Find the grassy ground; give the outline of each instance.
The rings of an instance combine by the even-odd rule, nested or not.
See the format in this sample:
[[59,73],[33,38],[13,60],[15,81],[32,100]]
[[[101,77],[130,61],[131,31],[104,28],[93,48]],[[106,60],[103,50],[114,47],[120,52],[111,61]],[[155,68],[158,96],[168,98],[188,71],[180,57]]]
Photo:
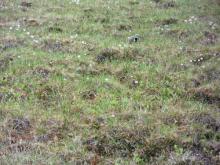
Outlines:
[[[0,164],[110,164],[177,164],[216,164],[220,163],[220,60],[220,9],[220,0],[177,0],[173,1],[163,0],[75,0],[50,0],[26,1],[22,3],[18,0],[11,1],[1,0],[0,7]],[[126,38],[139,33],[140,39],[136,42],[129,43]]]

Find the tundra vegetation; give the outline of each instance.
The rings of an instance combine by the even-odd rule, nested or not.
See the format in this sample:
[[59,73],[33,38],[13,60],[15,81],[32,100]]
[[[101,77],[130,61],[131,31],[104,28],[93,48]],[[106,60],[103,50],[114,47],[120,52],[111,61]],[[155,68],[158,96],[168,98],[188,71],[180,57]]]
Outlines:
[[220,0],[214,0],[49,0],[0,0],[0,164],[36,164],[74,164],[79,165],[90,164],[143,165],[147,164],[174,165],[192,164],[211,165],[220,164],[220,25]]

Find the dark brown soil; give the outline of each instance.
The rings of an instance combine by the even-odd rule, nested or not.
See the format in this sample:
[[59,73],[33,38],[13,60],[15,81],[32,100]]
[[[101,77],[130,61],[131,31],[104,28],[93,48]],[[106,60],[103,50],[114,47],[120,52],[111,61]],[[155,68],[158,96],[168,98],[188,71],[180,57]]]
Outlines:
[[56,52],[71,53],[75,53],[82,49],[90,51],[93,51],[95,47],[95,45],[90,43],[86,43],[82,44],[82,42],[78,41],[73,41],[69,39],[56,40],[52,40],[53,39],[49,40],[45,40],[39,47],[41,49],[48,52]]
[[3,71],[7,69],[11,61],[13,61],[13,57],[9,55],[4,56],[2,59],[0,57],[0,71]]
[[27,7],[28,8],[32,6],[32,3],[30,2],[22,1],[20,5],[23,7]]
[[46,88],[42,88],[38,90],[37,95],[40,100],[49,100],[47,99],[49,96],[50,95],[53,93],[53,89],[49,87],[44,87]]
[[45,68],[41,67],[37,67],[33,72],[33,74],[42,76],[44,78],[48,78],[51,72],[51,71]]
[[187,120],[186,117],[185,117],[181,114],[175,114],[171,115],[166,116],[168,115],[166,115],[162,117],[162,120],[165,124],[170,125],[174,124],[178,126],[182,126],[187,124]]
[[94,100],[97,96],[97,92],[95,90],[91,90],[89,91],[83,92],[82,97],[87,100]]
[[201,39],[201,44],[206,45],[213,45],[217,43],[218,39],[218,38],[217,34],[207,31],[205,31],[204,34],[204,36],[202,40]]
[[164,32],[165,35],[173,37],[179,39],[179,40],[183,40],[189,36],[189,32],[185,31],[177,30],[169,30],[171,31]]
[[131,25],[123,24],[118,25],[116,28],[118,31],[130,31],[132,29]]
[[170,19],[166,19],[159,21],[156,22],[156,25],[161,26],[159,25],[164,25],[162,26],[167,25],[175,24],[179,21],[177,19],[173,18],[168,18]]
[[23,20],[25,25],[28,26],[39,26],[40,24],[40,22],[38,20],[34,19],[25,19]]
[[162,2],[161,1],[161,0],[151,0],[156,3]]
[[108,156],[112,155],[125,157],[132,156],[136,149],[145,145],[147,137],[149,136],[149,130],[146,128],[144,128],[136,130],[131,130],[120,128],[114,128],[106,132],[104,132],[99,136],[97,136],[93,138],[88,139],[85,144],[88,150],[95,152],[100,155]]
[[215,92],[210,89],[204,88],[200,88],[198,89],[194,89],[190,91],[190,94],[192,94],[194,99],[195,99],[202,102],[209,104],[214,104],[218,106],[220,106],[220,97],[216,94],[215,93]]
[[15,48],[24,44],[24,41],[16,39],[17,38],[7,38],[9,39],[5,38],[7,39],[2,39],[0,42],[0,51],[6,51],[8,49]]
[[219,140],[220,124],[219,119],[217,116],[216,118],[207,112],[201,112],[203,113],[195,114],[193,117],[193,122],[199,124],[200,126],[195,127],[191,136],[192,136],[193,139],[191,149],[192,153],[196,156],[196,160],[209,165],[215,164],[217,165],[220,161],[219,157],[218,159],[220,149],[219,146]]
[[46,128],[48,129],[46,134],[38,136],[35,136],[34,133],[35,133],[34,128],[31,121],[27,118],[21,117],[17,118],[16,118],[8,120],[7,125],[6,125],[1,129],[0,130],[3,134],[5,138],[5,139],[0,138],[0,145],[2,146],[0,149],[0,157],[4,155],[7,155],[12,153],[23,152],[29,151],[34,149],[35,147],[36,142],[45,143],[49,141],[56,141],[62,139],[64,136],[65,129],[63,126],[57,125],[55,126],[57,127]]
[[48,107],[53,105],[54,106],[59,103],[59,102],[61,98],[61,96],[59,94],[60,90],[62,90],[57,87],[58,86],[52,85],[48,85],[42,84],[36,89],[35,90],[35,94],[38,99],[40,104],[45,107]]
[[98,63],[102,63],[106,61],[110,61],[118,57],[118,55],[119,57],[121,53],[120,50],[111,48],[107,48],[103,50],[102,50],[96,58],[96,60]]
[[16,118],[14,119],[10,119],[7,124],[8,125],[4,128],[4,132],[7,138],[4,143],[6,145],[16,144],[22,140],[23,141],[29,141],[33,140],[33,132],[32,134],[33,128],[29,119],[25,118]]
[[160,0],[156,0],[157,4],[158,7],[162,9],[167,9],[177,7],[176,3],[175,2],[175,1],[164,2],[160,2]]
[[63,32],[63,29],[59,27],[49,27],[48,31],[50,32],[61,33]]
[[158,156],[162,153],[165,152],[169,153],[173,150],[173,146],[178,143],[177,140],[177,139],[167,137],[164,137],[160,138],[156,138],[152,139],[145,144],[145,148],[144,146],[139,152],[140,157],[144,160],[151,160],[149,159]]
[[209,114],[207,113],[202,113],[198,115],[197,114],[194,118],[194,121],[202,125],[207,127],[209,129],[213,129],[216,133],[216,131],[220,131],[220,121],[218,121],[213,117]]
[[99,55],[96,56],[96,62],[101,63],[103,63],[107,61],[118,60],[128,59],[133,60],[143,60],[144,56],[146,53],[147,52],[143,52],[138,49],[139,48],[135,48],[131,47],[133,48],[120,49],[116,48],[106,48],[102,50],[99,54]]
[[0,93],[0,104],[4,99],[5,95],[2,93]]
[[215,80],[220,80],[220,70],[217,68],[210,68],[212,69],[208,69],[203,72],[204,73],[199,76],[199,80],[202,82],[211,82]]
[[51,52],[65,51],[64,44],[58,41],[54,41],[50,40],[52,41],[45,41],[43,47],[42,46],[43,50],[45,50]]

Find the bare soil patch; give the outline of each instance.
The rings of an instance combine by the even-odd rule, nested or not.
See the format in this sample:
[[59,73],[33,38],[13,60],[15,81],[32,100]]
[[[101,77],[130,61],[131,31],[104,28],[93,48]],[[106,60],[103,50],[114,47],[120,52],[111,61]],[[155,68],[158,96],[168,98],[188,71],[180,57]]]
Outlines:
[[38,67],[34,69],[33,74],[35,75],[39,75],[43,77],[44,78],[48,78],[51,73],[51,70],[50,70],[46,68],[40,67]]
[[113,155],[117,156],[128,157],[132,156],[132,155],[139,147],[143,147],[145,144],[149,135],[149,129],[145,128],[140,129],[138,130],[134,130],[119,128],[114,128],[102,133],[101,135],[88,139],[85,144],[87,149],[96,153],[100,155],[109,156]]
[[220,106],[220,98],[212,89],[204,88],[198,88],[190,90],[190,92],[188,93],[192,94],[193,98],[204,103],[218,105],[216,106]]
[[88,90],[90,91],[86,91],[82,93],[82,95],[83,99],[90,100],[94,100],[97,96],[97,92],[94,90]]
[[19,46],[24,45],[24,41],[22,40],[16,39],[18,38],[11,37],[9,38],[5,38],[0,40],[0,51],[6,51],[8,49],[15,48]]
[[30,6],[31,8],[32,4],[31,2],[23,1],[20,3],[20,6],[29,8]]
[[62,33],[63,31],[63,29],[59,27],[49,27],[48,30],[49,32]]
[[176,5],[175,1],[162,2],[159,0],[155,0],[155,1],[157,4],[158,8],[164,9],[175,8],[177,7],[177,3]]
[[0,71],[3,71],[7,69],[11,61],[13,61],[13,57],[11,55],[7,55],[2,58],[0,58]]
[[200,44],[207,45],[213,45],[217,43],[218,39],[218,38],[217,34],[213,33],[214,32],[205,31],[204,33],[204,37],[202,38],[200,42],[202,43]]
[[177,24],[178,23],[178,19],[174,18],[171,18],[162,20],[156,22],[157,27],[158,26],[162,25],[162,26],[166,25]]
[[144,58],[144,52],[140,51],[138,48],[127,48],[123,49],[115,48],[106,48],[102,50],[96,57],[96,62],[101,63],[103,63],[107,61],[118,60],[128,59],[133,60],[139,60]]

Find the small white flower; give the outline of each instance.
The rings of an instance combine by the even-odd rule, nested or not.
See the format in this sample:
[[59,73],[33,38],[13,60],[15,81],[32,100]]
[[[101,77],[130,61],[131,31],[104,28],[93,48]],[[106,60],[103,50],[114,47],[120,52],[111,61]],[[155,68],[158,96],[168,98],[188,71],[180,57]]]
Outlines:
[[136,79],[134,82],[134,84],[138,84],[139,83]]
[[109,79],[107,78],[105,78],[105,81],[109,81]]
[[214,23],[210,21],[209,24],[209,26],[212,26],[213,24]]
[[38,43],[40,42],[37,40],[33,40],[33,42]]
[[28,35],[30,35],[30,32],[25,33]]
[[80,0],[72,0],[72,3],[74,3],[78,5],[80,2]]
[[14,28],[12,27],[8,28],[11,30]]
[[30,36],[33,40],[34,36],[33,35]]

